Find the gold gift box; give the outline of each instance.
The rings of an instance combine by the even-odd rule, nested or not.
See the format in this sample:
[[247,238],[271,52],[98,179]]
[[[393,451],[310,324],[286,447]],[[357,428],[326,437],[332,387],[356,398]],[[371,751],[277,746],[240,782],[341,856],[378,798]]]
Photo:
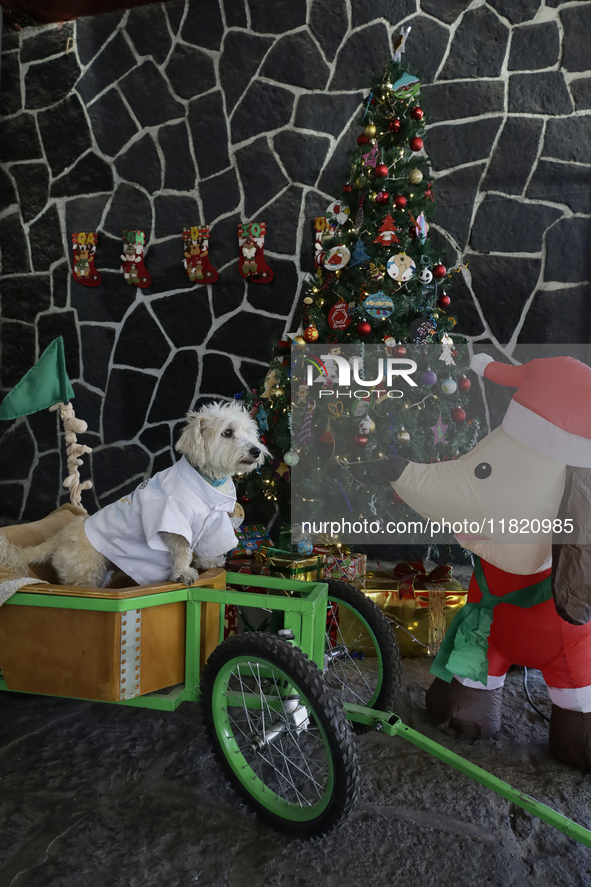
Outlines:
[[437,651],[445,632],[459,609],[466,603],[468,591],[457,580],[449,580],[435,584],[416,577],[413,596],[400,597],[398,590],[398,581],[386,575],[369,571],[364,579],[353,583],[365,593],[384,613],[392,625],[402,656],[412,657],[433,656]]
[[266,572],[273,577],[313,582],[322,581],[324,568],[324,555],[314,554],[308,556],[272,548],[262,548],[259,558],[267,568]]

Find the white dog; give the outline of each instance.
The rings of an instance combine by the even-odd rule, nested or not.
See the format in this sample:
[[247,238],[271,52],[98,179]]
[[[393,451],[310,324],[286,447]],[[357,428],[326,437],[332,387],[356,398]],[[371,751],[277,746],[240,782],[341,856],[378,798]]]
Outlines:
[[224,565],[224,554],[238,543],[229,517],[236,503],[236,492],[231,476],[254,471],[270,453],[259,440],[256,423],[239,403],[231,402],[206,405],[197,412],[190,412],[176,448],[183,456],[174,466],[141,483],[132,493],[89,517],[82,516],[40,545],[21,548],[11,543],[0,532],[0,563],[19,573],[25,572],[29,564],[51,560],[61,584],[99,587],[105,584],[110,570],[115,566],[141,585],[162,581],[171,581],[191,585],[200,575],[192,565],[206,569]]

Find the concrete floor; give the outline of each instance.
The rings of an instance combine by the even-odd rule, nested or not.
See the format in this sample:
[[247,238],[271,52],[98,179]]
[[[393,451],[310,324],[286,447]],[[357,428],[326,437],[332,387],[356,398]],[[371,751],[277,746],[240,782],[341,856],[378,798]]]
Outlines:
[[[207,745],[199,705],[184,704],[172,715],[113,706],[5,693],[0,699],[0,887],[275,887],[352,887],[395,884],[399,887],[498,885],[591,885],[591,851],[400,739],[374,733],[358,738],[363,772],[361,797],[351,819],[326,839],[316,842],[291,841],[260,824],[228,790]],[[547,752],[547,726],[528,706],[522,688],[522,669],[509,674],[505,696],[505,725],[498,739],[474,743],[446,738],[429,724],[422,697],[429,682],[429,659],[405,660],[400,714],[407,723],[590,828],[590,778],[556,763]],[[549,708],[541,677],[530,672],[534,700],[548,712]]]

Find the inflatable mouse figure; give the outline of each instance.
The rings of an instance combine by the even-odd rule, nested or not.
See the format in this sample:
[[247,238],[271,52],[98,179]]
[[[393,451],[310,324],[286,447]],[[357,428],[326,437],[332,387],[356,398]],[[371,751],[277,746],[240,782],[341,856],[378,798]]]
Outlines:
[[[434,521],[478,522],[482,535],[455,534],[460,543],[477,556],[466,605],[456,615],[430,671],[436,676],[426,695],[427,709],[440,727],[476,738],[488,738],[500,729],[503,686],[508,669],[513,663],[542,670],[552,704],[549,750],[561,761],[584,770],[591,766],[591,472],[591,368],[569,356],[541,359],[519,366],[502,364],[481,353],[472,359],[471,369],[495,383],[517,388],[501,425],[456,461],[423,465],[396,458],[390,461],[388,478],[397,494],[418,513]],[[509,520],[518,518],[518,526],[541,531],[508,534]],[[568,529],[557,544],[558,539],[560,527]],[[575,528],[568,543],[570,521]]]

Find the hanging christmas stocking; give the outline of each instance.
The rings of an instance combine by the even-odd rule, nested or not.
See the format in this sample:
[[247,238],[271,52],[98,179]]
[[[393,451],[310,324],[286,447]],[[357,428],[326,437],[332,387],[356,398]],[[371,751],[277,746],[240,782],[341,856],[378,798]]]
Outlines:
[[97,235],[95,232],[78,232],[72,234],[73,254],[73,277],[75,281],[85,286],[94,287],[98,285],[101,281],[101,277],[95,268],[94,259],[96,251]]
[[204,284],[217,282],[219,276],[218,272],[211,264],[209,260],[209,250],[208,243],[210,235],[208,226],[183,228],[183,239],[185,247],[183,263],[190,281]]
[[133,230],[123,230],[123,253],[121,256],[122,265],[121,269],[127,283],[136,287],[145,288],[151,285],[151,278],[144,265],[144,253],[145,237],[143,231]]
[[256,283],[270,283],[273,278],[273,272],[266,262],[264,256],[264,245],[266,226],[264,222],[252,222],[238,225],[238,235],[240,252],[239,263],[239,270],[242,277]]

